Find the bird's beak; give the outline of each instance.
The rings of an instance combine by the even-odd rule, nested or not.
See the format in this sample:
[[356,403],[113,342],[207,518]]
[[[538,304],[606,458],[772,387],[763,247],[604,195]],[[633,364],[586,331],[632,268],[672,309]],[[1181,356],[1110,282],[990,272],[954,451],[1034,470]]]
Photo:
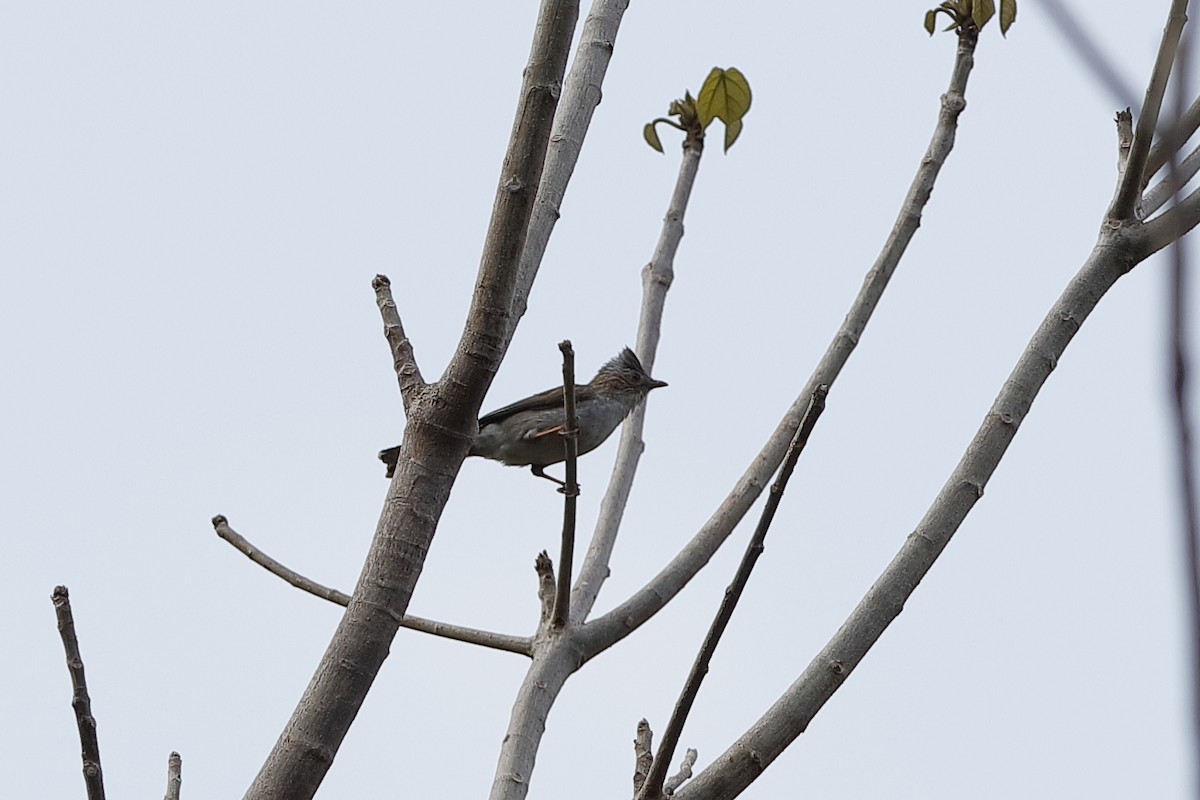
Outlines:
[[651,379],[650,384],[650,389],[665,387],[669,385],[666,382],[657,380]]

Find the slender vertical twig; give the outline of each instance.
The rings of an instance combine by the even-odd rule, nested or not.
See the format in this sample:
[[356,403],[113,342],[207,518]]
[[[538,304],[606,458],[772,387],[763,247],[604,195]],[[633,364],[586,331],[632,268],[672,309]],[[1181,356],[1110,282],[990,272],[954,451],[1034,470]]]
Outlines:
[[725,592],[722,602],[696,658],[661,740],[650,771],[638,795],[639,800],[656,800],[662,796],[668,769],[684,725],[710,664],[712,657],[744,591],[757,560],[764,548],[764,542],[795,466],[817,421],[824,409],[829,386],[821,385],[812,393],[808,407],[790,444],[777,478],[772,486],[755,531],[748,544],[733,580]]
[[75,714],[82,750],[83,772],[88,800],[104,800],[105,794],[100,758],[96,721],[92,714],[84,667],[77,638],[67,586],[56,586],[51,595],[56,614],[58,628],[64,646],[67,664],[73,686],[72,707]]
[[[1180,534],[1184,538],[1185,568],[1187,591],[1186,613],[1190,635],[1193,750],[1196,754],[1195,764],[1200,764],[1200,538],[1200,511],[1197,507],[1192,424],[1190,413],[1189,332],[1186,250],[1178,237],[1170,248],[1170,268],[1167,299],[1169,324],[1167,343],[1176,444],[1177,486],[1182,515]],[[1180,50],[1176,66],[1174,99],[1176,115],[1181,117],[1187,92],[1187,46]],[[1179,170],[1177,148],[1169,156],[1167,180],[1173,205],[1178,201],[1184,179]]]
[[[666,298],[674,279],[673,261],[684,234],[684,217],[697,176],[703,152],[703,130],[697,130],[685,140],[676,181],[652,258],[642,271],[643,294],[635,349],[646,370],[653,374]],[[592,538],[581,567],[574,600],[578,618],[582,620],[588,616],[609,573],[609,563],[643,450],[642,430],[648,404],[642,404],[633,411],[622,427],[618,450],[609,483],[601,502],[600,511]]]
[[565,428],[562,433],[565,451],[565,482],[561,490],[564,495],[564,510],[561,549],[558,570],[558,581],[552,621],[553,627],[562,628],[568,624],[570,616],[570,594],[576,526],[577,502],[579,491],[577,479],[578,433],[575,390],[574,353],[570,340],[564,340],[559,346],[563,361],[562,367],[564,394]]

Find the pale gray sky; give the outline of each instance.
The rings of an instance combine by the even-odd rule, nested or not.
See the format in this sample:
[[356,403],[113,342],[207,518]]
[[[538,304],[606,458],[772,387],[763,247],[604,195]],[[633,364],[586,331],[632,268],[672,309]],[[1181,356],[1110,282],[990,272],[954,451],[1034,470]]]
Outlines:
[[[82,797],[69,682],[48,596],[56,583],[70,586],[111,796],[158,796],[172,748],[184,755],[184,798],[240,797],[276,739],[339,619],[340,609],[285,586],[215,538],[208,519],[215,513],[293,569],[351,590],[387,487],[374,452],[398,439],[403,415],[369,280],[387,272],[424,372],[436,378],[458,340],[528,46],[535,4],[212,2],[200,5],[153,2],[7,4],[0,14],[0,320],[3,393],[4,660],[0,667],[0,793],[12,797]],[[663,157],[644,146],[639,129],[716,65],[740,67],[756,92],[741,140],[728,157],[709,147],[688,216],[655,374],[671,383],[651,401],[641,475],[599,607],[608,608],[655,573],[711,513],[808,377],[878,251],[926,145],[953,58],[952,35],[925,36],[922,3],[838,4],[635,3],[626,15],[599,109],[527,314],[485,409],[556,382],[559,339],[572,338],[583,375],[633,341],[641,283],[678,166],[674,139]],[[805,734],[744,796],[874,798],[1189,797],[1180,552],[1169,459],[1163,348],[1165,259],[1155,258],[1121,281],[1072,343],[977,508],[895,624]],[[839,380],[683,737],[706,765],[767,708],[832,634],[931,503],[1042,316],[1090,250],[1115,178],[1114,102],[1072,56],[1034,0],[1024,0],[1009,39],[984,32],[957,143],[916,238],[856,354]],[[320,795],[485,797],[524,659],[402,631]],[[752,525],[746,525],[669,610],[571,679],[549,721],[530,798],[628,796],[635,722],[645,715],[659,732]],[[527,634],[537,618],[533,556],[557,548],[560,496],[525,472],[473,459],[463,468],[410,611],[463,624]],[[1132,84],[1143,88],[1169,3],[1088,2],[1086,22]],[[593,519],[615,444],[581,461],[581,525]]]

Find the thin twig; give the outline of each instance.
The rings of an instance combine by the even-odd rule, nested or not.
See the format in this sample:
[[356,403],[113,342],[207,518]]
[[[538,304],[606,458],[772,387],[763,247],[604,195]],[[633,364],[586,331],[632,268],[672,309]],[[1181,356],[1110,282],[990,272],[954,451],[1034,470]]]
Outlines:
[[1178,240],[1180,236],[1200,224],[1200,188],[1195,188],[1160,214],[1148,220],[1143,224],[1142,229],[1149,243],[1149,250],[1151,254],[1163,249]]
[[[1192,744],[1194,752],[1200,752],[1200,511],[1197,507],[1194,450],[1190,402],[1188,293],[1187,286],[1187,254],[1182,242],[1177,239],[1170,248],[1170,278],[1168,284],[1169,331],[1168,339],[1176,449],[1177,488],[1182,514],[1180,533],[1184,539],[1185,571],[1188,594],[1185,610],[1191,637]],[[1188,47],[1180,51],[1174,92],[1177,113],[1187,95],[1188,73]],[[1170,184],[1172,200],[1177,199],[1185,181],[1173,157],[1169,159],[1166,183]]]
[[954,145],[958,119],[966,105],[965,91],[973,65],[977,36],[969,32],[960,35],[948,90],[942,95],[936,127],[883,249],[866,274],[862,286],[843,323],[803,389],[772,434],[725,500],[681,552],[642,588],[615,609],[588,623],[584,629],[585,657],[590,658],[624,638],[657,613],[704,567],[758,498],[783,459],[787,446],[795,433],[812,393],[821,385],[832,386],[857,345],[903,255],[916,232],[938,176]]
[[711,660],[753,571],[754,566],[764,547],[764,542],[796,464],[825,406],[828,386],[820,386],[812,394],[808,408],[790,444],[777,478],[771,488],[755,531],[748,544],[731,584],[725,591],[722,602],[695,660],[663,735],[648,778],[638,796],[639,800],[657,800],[662,797],[667,772],[684,725],[708,671]]
[[1200,97],[1196,97],[1186,110],[1181,113],[1177,112],[1176,120],[1159,138],[1152,147],[1147,159],[1146,177],[1150,178],[1167,164],[1177,154],[1180,149],[1200,127]]
[[180,800],[182,777],[181,775],[182,765],[181,755],[177,752],[173,752],[169,754],[168,767],[168,775],[166,792],[164,796],[164,800]]
[[[652,374],[660,335],[666,297],[674,279],[673,262],[684,234],[683,220],[696,179],[703,151],[703,130],[686,140],[675,185],[652,258],[642,271],[642,300],[636,345],[636,351],[646,370]],[[602,500],[594,532],[577,581],[573,601],[577,619],[581,621],[587,618],[609,573],[609,563],[644,447],[642,436],[647,404],[643,403],[631,414],[622,427],[618,450],[608,487]]]
[[56,614],[58,628],[64,648],[73,691],[72,702],[81,743],[83,772],[88,800],[104,800],[105,795],[98,740],[96,721],[91,710],[89,693],[87,687],[84,667],[77,638],[67,587],[59,585],[53,590],[52,599]]
[[292,570],[268,555],[233,529],[224,515],[218,514],[212,518],[212,524],[217,535],[255,563],[295,587],[315,596],[344,607],[349,605],[350,595],[318,583]]
[[1143,195],[1142,206],[1143,214],[1147,217],[1157,211],[1171,199],[1178,198],[1179,191],[1190,182],[1200,169],[1200,144],[1183,159],[1173,166],[1174,177],[1169,176],[1153,186]]
[[698,757],[698,751],[694,748],[688,748],[676,774],[667,779],[663,788],[663,794],[666,796],[672,796],[678,788],[687,780],[692,777],[693,772],[693,768]]
[[[295,587],[320,598],[344,607],[349,605],[351,597],[343,592],[320,584],[292,570],[271,557],[234,530],[223,515],[216,515],[211,522],[217,535],[255,563]],[[527,656],[531,654],[531,641],[529,637],[521,637],[480,630],[426,619],[406,614],[400,621],[401,627],[445,638]]]
[[552,618],[554,628],[564,628],[570,620],[570,591],[575,541],[577,508],[579,489],[577,481],[578,429],[575,389],[574,352],[570,340],[564,340],[559,345],[563,363],[562,367],[564,395],[565,429],[562,433],[565,451],[565,481],[561,490],[564,495],[563,526],[557,587]]
[[407,337],[393,297],[389,277],[379,273],[372,281],[372,286],[375,291],[377,303],[384,325],[385,335],[392,354],[394,370],[397,377],[406,413],[412,400],[418,391],[426,386],[416,361],[411,342]]
[[1144,101],[1136,122],[1134,141],[1127,164],[1108,212],[1109,219],[1122,221],[1133,219],[1138,201],[1145,183],[1149,152],[1154,138],[1166,89],[1186,19],[1187,0],[1172,0],[1172,5],[1162,37],[1152,74],[1148,83]]

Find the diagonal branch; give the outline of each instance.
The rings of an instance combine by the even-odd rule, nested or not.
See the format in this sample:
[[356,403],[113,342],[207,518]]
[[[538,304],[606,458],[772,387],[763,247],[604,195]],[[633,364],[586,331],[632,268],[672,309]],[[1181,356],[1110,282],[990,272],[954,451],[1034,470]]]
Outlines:
[[1200,169],[1200,144],[1175,166],[1172,172],[1143,195],[1142,206],[1143,214],[1148,217],[1160,208],[1194,177]]
[[1135,227],[1105,225],[1096,248],[1041,323],[949,479],[917,527],[836,634],[780,699],[731,747],[675,796],[681,800],[692,800],[736,797],[800,734],[894,620],[980,497],[1040,390],[1087,316],[1119,278],[1149,255],[1148,241]]
[[1191,104],[1177,119],[1166,132],[1162,133],[1152,147],[1148,156],[1145,177],[1149,179],[1170,162],[1169,161],[1200,127],[1200,95]]
[[684,549],[649,583],[612,611],[588,623],[583,630],[585,654],[588,659],[619,641],[660,611],[704,566],[751,507],[783,459],[787,447],[799,425],[811,394],[821,385],[832,386],[854,350],[916,230],[941,169],[953,148],[958,118],[966,106],[965,91],[974,60],[976,34],[969,31],[960,35],[948,90],[942,96],[937,123],[929,145],[901,207],[897,219],[878,258],[867,273],[864,282],[841,327],[803,389],[758,455],[720,506]]
[[1143,229],[1148,238],[1151,253],[1156,252],[1179,240],[1183,235],[1200,224],[1200,188],[1196,188],[1166,211],[1143,224]]
[[1141,111],[1136,122],[1135,135],[1128,162],[1119,182],[1117,190],[1107,215],[1112,220],[1130,220],[1134,218],[1136,205],[1147,177],[1147,166],[1150,152],[1169,78],[1186,18],[1187,0],[1173,0]]
[[672,713],[647,778],[637,796],[639,800],[661,800],[668,768],[686,721],[720,640],[748,583],[754,566],[764,547],[765,540],[793,471],[824,408],[828,387],[820,385],[811,397],[809,405],[788,450],[776,481],[772,486],[755,531],[748,544],[733,580],[724,594],[722,602],[702,645]]
[[[212,521],[217,535],[258,565],[295,587],[323,599],[344,607],[349,605],[351,597],[341,591],[324,586],[294,571],[272,558],[230,527],[224,515],[216,515]],[[527,656],[531,655],[531,638],[502,634],[444,623],[406,614],[400,622],[401,627],[445,638]]]

